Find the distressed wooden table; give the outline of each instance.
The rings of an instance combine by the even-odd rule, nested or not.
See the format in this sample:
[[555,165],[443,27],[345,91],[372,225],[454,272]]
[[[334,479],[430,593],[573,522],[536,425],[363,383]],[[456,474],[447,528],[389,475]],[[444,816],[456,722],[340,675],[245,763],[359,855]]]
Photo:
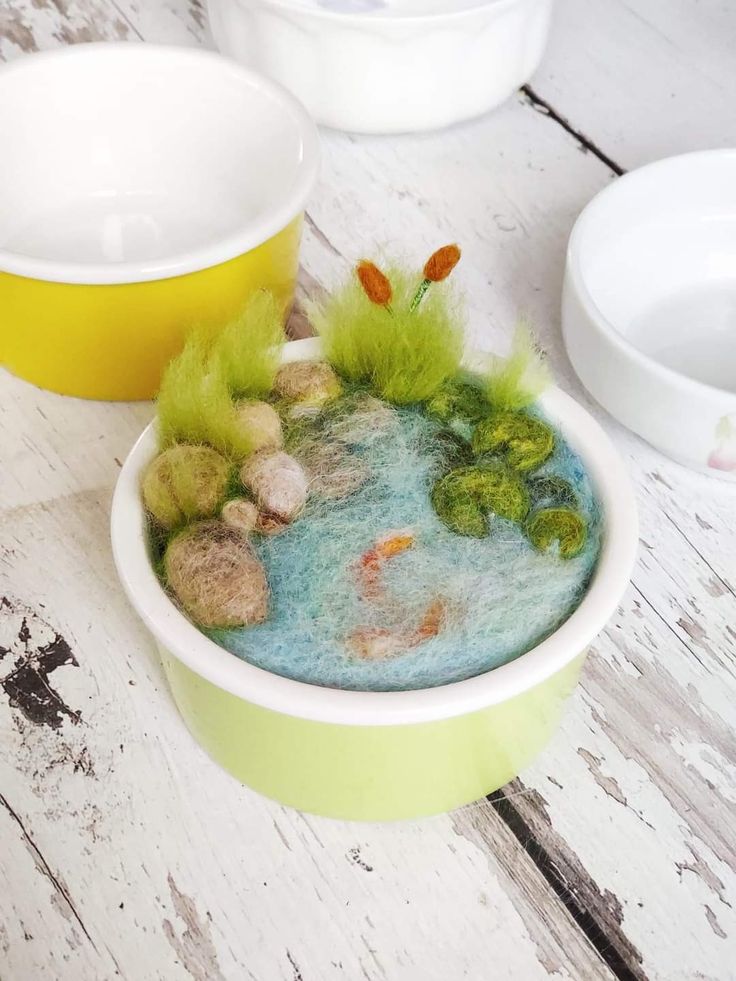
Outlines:
[[[108,542],[108,507],[120,462],[152,412],[150,405],[100,405],[58,397],[0,375],[1,459],[0,592],[0,979],[125,979],[453,981],[460,979],[736,978],[736,487],[690,474],[662,458],[591,404],[573,376],[560,342],[558,307],[565,241],[575,216],[592,195],[623,170],[671,153],[736,143],[736,11],[728,0],[561,0],[545,64],[529,85],[489,117],[438,135],[372,140],[326,132],[323,176],[308,213],[302,289],[329,283],[376,242],[421,258],[444,240],[461,241],[474,339],[503,351],[519,309],[532,316],[560,384],[600,417],[627,461],[637,486],[642,518],[641,552],[631,588],[595,648],[560,732],[541,760],[501,793],[443,818],[395,826],[348,825],[304,816],[263,800],[219,771],[195,745],[177,718],[146,634],[117,588]],[[101,38],[208,44],[202,0],[0,0],[0,58],[11,59],[38,49]]]

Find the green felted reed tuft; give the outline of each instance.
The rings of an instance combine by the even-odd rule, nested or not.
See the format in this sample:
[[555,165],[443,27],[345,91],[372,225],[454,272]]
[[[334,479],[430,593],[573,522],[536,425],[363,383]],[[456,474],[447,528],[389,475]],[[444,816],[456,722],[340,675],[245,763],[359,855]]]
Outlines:
[[164,448],[178,442],[208,444],[230,457],[240,459],[278,441],[273,434],[275,413],[266,405],[248,398],[236,404],[232,398],[266,393],[271,389],[281,355],[280,349],[283,333],[276,303],[270,294],[258,293],[249,303],[243,316],[228,326],[214,339],[199,331],[192,332],[179,356],[171,361],[164,374],[158,397],[157,411],[160,445]]
[[488,401],[495,410],[518,410],[531,405],[548,385],[550,381],[549,373],[531,333],[529,325],[523,320],[517,325],[514,335],[510,354],[506,357],[494,357],[485,377],[485,391]]
[[371,300],[357,277],[353,276],[347,284],[322,301],[310,304],[308,310],[311,321],[322,339],[327,359],[345,379],[367,385],[379,396],[395,404],[417,403],[431,398],[447,380],[455,376],[459,370],[463,352],[463,316],[458,302],[445,283],[434,283],[419,307],[410,310],[417,293],[417,276],[399,267],[393,267],[385,274],[391,285],[390,305]]
[[212,357],[231,394],[236,398],[261,398],[271,392],[281,360],[282,349],[285,339],[281,309],[271,292],[259,291],[251,297],[242,315],[228,324],[215,339],[212,352]]
[[180,354],[170,362],[163,376],[157,402],[157,414],[160,445],[166,447],[176,442],[209,443],[218,449],[222,448],[222,420],[227,418],[231,409],[231,401],[227,385],[221,373],[210,371],[210,341],[203,332],[195,331],[189,337]]

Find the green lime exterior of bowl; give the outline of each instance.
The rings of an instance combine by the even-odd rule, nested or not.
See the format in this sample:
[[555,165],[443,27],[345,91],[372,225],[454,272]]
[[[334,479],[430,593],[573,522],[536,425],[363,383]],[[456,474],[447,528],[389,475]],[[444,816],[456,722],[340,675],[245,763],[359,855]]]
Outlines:
[[550,739],[558,723],[565,700],[575,687],[585,655],[580,655],[542,683],[510,699],[469,714],[418,724],[355,726],[316,722],[266,709],[222,689],[201,677],[164,649],[159,649],[176,705],[193,736],[217,763],[251,788],[276,801],[316,815],[359,821],[388,821],[418,818],[446,812],[486,796],[507,783],[535,758]]

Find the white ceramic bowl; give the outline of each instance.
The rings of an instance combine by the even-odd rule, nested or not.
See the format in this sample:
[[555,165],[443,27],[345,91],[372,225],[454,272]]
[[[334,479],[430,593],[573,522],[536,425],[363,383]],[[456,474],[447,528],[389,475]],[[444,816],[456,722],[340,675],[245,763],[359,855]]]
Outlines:
[[694,153],[659,161],[626,175],[600,193],[584,210],[573,229],[568,248],[562,311],[563,334],[571,363],[588,391],[611,414],[672,459],[694,469],[736,481],[736,149]]
[[552,0],[208,0],[212,34],[221,50],[285,85],[300,98],[319,123],[354,132],[391,133],[434,129],[481,114],[499,104],[532,75],[540,62],[548,34]]

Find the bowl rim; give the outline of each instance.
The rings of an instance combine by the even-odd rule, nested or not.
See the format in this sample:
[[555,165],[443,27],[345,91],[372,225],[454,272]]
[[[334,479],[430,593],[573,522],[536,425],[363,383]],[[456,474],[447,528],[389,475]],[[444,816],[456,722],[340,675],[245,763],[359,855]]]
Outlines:
[[209,64],[220,70],[223,78],[236,78],[257,92],[266,94],[293,123],[300,140],[301,150],[294,182],[278,205],[244,224],[241,229],[208,244],[151,260],[114,263],[61,261],[17,252],[0,246],[0,271],[35,280],[82,285],[116,285],[167,279],[203,270],[231,260],[262,245],[288,226],[303,211],[318,176],[320,157],[320,141],[316,125],[300,101],[281,85],[216,52],[201,48],[161,45],[140,41],[126,42],[88,42],[31,54],[14,60],[0,67],[0,93],[5,78],[24,73],[64,72],[66,64],[97,57],[122,57],[132,65],[142,57],[162,60],[189,70],[193,64]]
[[[370,692],[325,688],[282,677],[247,663],[205,637],[174,604],[157,579],[150,560],[140,486],[142,472],[157,451],[154,422],[144,430],[127,457],[117,481],[111,511],[112,550],[119,578],[131,603],[160,646],[205,680],[247,701],[276,712],[317,722],[356,726],[383,726],[423,723],[464,715],[510,699],[540,684],[581,655],[609,620],[627,588],[638,550],[638,519],[634,492],[622,459],[600,426],[584,408],[557,388],[551,388],[539,401],[585,461],[600,500],[605,518],[601,553],[591,583],[580,605],[554,633],[518,659],[469,679],[434,688],[396,692]],[[321,356],[320,340],[310,338],[286,344],[283,361],[315,360]],[[465,367],[476,371],[488,362],[488,354],[474,354],[465,359]]]
[[[257,7],[268,8],[274,11],[287,11],[301,16],[305,19],[313,19],[353,27],[369,27],[376,24],[386,28],[390,25],[422,25],[443,22],[454,23],[490,12],[493,8],[501,10],[520,5],[526,0],[485,0],[481,3],[459,9],[401,15],[384,13],[380,10],[344,12],[325,8],[309,7],[297,0],[252,0]],[[208,0],[208,8],[222,2],[222,0]],[[538,3],[550,3],[554,0],[537,0]],[[241,0],[234,0],[240,6]]]
[[720,148],[709,150],[701,150],[666,157],[646,164],[622,175],[595,195],[583,209],[574,223],[568,242],[566,257],[566,274],[568,282],[588,316],[611,343],[623,354],[644,370],[663,381],[677,384],[701,394],[707,394],[730,400],[736,404],[736,392],[693,378],[663,364],[639,349],[622,333],[601,309],[588,288],[582,266],[582,256],[585,251],[583,238],[598,219],[600,213],[615,205],[617,196],[635,187],[640,177],[668,169],[720,159],[732,159],[736,175],[736,148]]

